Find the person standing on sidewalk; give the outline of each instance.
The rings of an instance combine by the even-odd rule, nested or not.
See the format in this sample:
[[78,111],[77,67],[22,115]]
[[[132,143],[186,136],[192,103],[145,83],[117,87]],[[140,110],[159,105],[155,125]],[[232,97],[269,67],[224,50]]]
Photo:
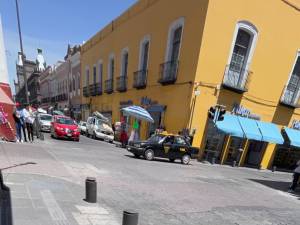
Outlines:
[[294,171],[292,184],[289,189],[289,192],[292,193],[296,190],[298,183],[300,175],[300,160],[299,160],[296,165],[297,165],[296,169]]
[[[13,113],[13,117],[15,122],[16,128],[16,130],[17,142],[21,142],[22,140],[21,127],[20,114],[18,110],[16,108]],[[18,104],[15,105],[18,106]]]
[[20,115],[21,131],[23,131],[24,141],[27,142],[26,127],[25,121],[25,117],[23,111],[24,113],[24,107],[23,109],[19,109],[18,107],[18,111]]
[[24,110],[23,108],[23,112],[25,119],[25,120],[28,136],[29,141],[32,142],[34,141],[33,132],[33,124],[35,119],[33,115],[33,113],[30,106],[28,104]]

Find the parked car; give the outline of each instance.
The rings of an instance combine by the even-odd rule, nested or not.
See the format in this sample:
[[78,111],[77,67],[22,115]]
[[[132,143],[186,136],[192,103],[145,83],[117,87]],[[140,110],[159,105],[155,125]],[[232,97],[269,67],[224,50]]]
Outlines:
[[79,141],[80,133],[77,125],[74,120],[69,117],[58,115],[55,116],[54,115],[51,124],[51,137],[54,138],[60,138],[71,139],[77,141]]
[[37,123],[38,123],[37,125],[40,130],[40,131],[49,132],[50,132],[51,127],[52,115],[43,113],[39,113],[38,115],[37,113]]
[[78,125],[78,127],[80,131],[81,134],[86,134],[87,127],[86,126],[86,122],[82,121],[80,121]]
[[86,133],[88,137],[91,137],[95,139],[99,139],[107,141],[111,143],[113,142],[114,138],[114,133],[109,123],[108,122],[101,119],[96,116],[93,116],[88,118],[86,126]]
[[152,160],[156,157],[164,158],[168,158],[172,163],[177,159],[181,160],[182,164],[189,164],[191,158],[196,158],[199,151],[199,149],[195,147],[192,147],[184,137],[180,135],[175,135],[164,133],[161,134],[155,134],[151,136],[148,140],[142,141],[132,142],[127,148],[128,151],[134,154],[135,158],[136,157],[144,156],[146,160]]

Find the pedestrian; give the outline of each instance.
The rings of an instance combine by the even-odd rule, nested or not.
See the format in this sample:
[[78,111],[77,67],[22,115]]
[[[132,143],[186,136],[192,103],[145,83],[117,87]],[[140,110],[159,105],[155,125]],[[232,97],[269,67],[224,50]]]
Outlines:
[[25,122],[28,135],[28,139],[31,143],[32,142],[34,141],[33,132],[33,124],[35,119],[33,115],[32,109],[31,109],[30,105],[27,105],[25,109],[23,109],[23,113],[25,118]]
[[[24,141],[27,142],[26,127],[25,119],[24,115],[23,111],[24,113],[24,107],[23,109],[19,107],[21,106],[19,104],[18,109],[18,111],[20,115],[21,131],[23,131]],[[23,139],[20,141],[23,142]]]
[[[15,122],[16,129],[16,132],[17,142],[22,142],[21,126],[20,115],[19,111],[18,111],[16,107],[13,113],[13,117]],[[19,106],[17,103],[16,106]]]
[[289,192],[292,193],[296,190],[298,183],[300,175],[300,159],[296,164],[297,167],[296,167],[294,171],[292,184],[289,189]]
[[128,140],[128,136],[126,130],[124,129],[123,128],[120,135],[121,147],[125,148],[127,144]]

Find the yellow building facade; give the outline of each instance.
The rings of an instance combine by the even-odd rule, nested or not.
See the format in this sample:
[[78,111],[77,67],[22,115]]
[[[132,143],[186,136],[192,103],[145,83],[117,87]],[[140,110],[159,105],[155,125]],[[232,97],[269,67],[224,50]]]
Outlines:
[[176,133],[185,129],[193,136],[193,145],[200,147],[199,159],[208,159],[213,158],[221,163],[230,163],[236,160],[238,164],[266,168],[271,167],[275,162],[286,169],[299,156],[297,146],[291,146],[291,140],[285,141],[289,138],[283,130],[285,143],[273,143],[262,140],[235,136],[230,133],[222,132],[207,118],[208,109],[217,104],[224,105],[228,114],[246,117],[259,121],[275,124],[280,130],[295,125],[300,118],[300,112],[297,108],[299,96],[300,58],[297,62],[300,46],[300,31],[296,28],[300,20],[299,3],[295,0],[274,0],[270,1],[252,0],[241,1],[237,0],[187,0],[141,0],[105,27],[83,45],[81,55],[82,93],[83,114],[85,118],[92,112],[96,110],[110,117],[113,123],[122,119],[120,109],[129,105],[139,105],[147,109],[155,120],[155,124],[141,123],[141,137],[146,138],[159,126],[164,126],[167,131]]

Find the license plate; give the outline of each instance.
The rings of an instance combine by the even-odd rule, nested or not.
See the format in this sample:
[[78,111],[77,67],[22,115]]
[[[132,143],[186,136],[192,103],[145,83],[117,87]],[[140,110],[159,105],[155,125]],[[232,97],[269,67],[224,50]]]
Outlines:
[[71,137],[73,135],[71,134],[67,134],[68,137]]

